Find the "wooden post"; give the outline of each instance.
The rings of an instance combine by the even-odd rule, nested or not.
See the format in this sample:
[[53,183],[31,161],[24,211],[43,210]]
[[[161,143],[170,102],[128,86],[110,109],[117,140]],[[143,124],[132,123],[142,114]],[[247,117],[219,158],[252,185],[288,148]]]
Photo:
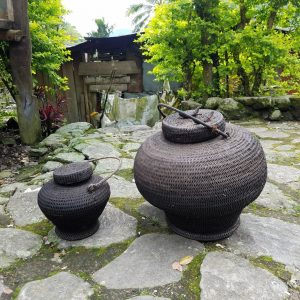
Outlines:
[[13,80],[18,92],[17,98],[16,96],[18,119],[20,130],[21,141],[26,144],[33,144],[40,140],[41,134],[41,127],[37,101],[32,95],[33,83],[32,85],[31,63],[32,55],[31,40],[29,31],[28,8],[28,0],[13,0],[14,16],[14,30],[22,30],[23,36],[20,40],[20,42],[10,42],[10,61]]
[[79,116],[78,104],[77,100],[76,89],[74,80],[73,67],[73,62],[71,61],[66,63],[62,66],[63,77],[64,76],[68,78],[68,82],[69,90],[66,91],[66,94],[68,102],[67,104],[68,106],[68,121],[71,122],[76,122],[80,121]]

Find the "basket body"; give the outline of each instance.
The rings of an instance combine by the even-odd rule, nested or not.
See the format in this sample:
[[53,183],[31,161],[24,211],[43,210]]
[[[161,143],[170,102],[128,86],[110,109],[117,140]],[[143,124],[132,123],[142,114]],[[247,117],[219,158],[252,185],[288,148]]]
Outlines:
[[84,173],[84,181],[69,184],[68,177],[73,181],[75,176],[70,177],[70,173],[66,178],[60,180],[60,182],[66,181],[66,185],[58,184],[55,180],[55,178],[44,185],[38,195],[38,205],[47,218],[56,226],[55,230],[58,236],[66,240],[77,240],[85,238],[95,233],[99,227],[98,219],[105,207],[110,197],[110,188],[107,182],[103,183],[102,187],[92,192],[88,192],[88,187],[92,184],[98,183],[103,178],[98,176],[93,175],[86,179],[86,173]]
[[135,182],[140,192],[146,200],[155,206],[165,211],[170,227],[177,233],[189,238],[205,241],[211,241],[225,238],[232,234],[239,224],[239,217],[242,209],[257,198],[263,189],[267,176],[267,167],[264,152],[258,140],[247,131],[238,126],[227,124],[226,129],[231,138],[225,139],[221,136],[213,137],[208,140],[197,143],[175,143],[167,139],[163,133],[158,133],[148,138],[140,148],[135,158],[134,171]]

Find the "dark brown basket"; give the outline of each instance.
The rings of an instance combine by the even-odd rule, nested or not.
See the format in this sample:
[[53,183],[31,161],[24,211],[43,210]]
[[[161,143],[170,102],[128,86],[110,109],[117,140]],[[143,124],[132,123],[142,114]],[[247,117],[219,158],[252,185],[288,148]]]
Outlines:
[[93,172],[92,166],[87,162],[75,162],[56,169],[53,173],[53,178],[55,182],[56,183],[62,185],[70,185],[82,182],[89,179],[92,176]]
[[[184,118],[178,114],[180,113],[175,113],[165,118],[162,122],[162,130],[165,137],[167,140],[177,143],[192,143],[201,142],[218,136],[219,135],[206,127],[200,124],[196,124],[193,120]],[[194,110],[187,111],[185,112],[201,120],[211,126],[219,129],[223,131],[225,130],[225,121],[223,116],[220,112],[206,109],[198,110],[198,113],[194,114]]]
[[87,192],[88,188],[91,184],[95,184],[101,181],[102,177],[93,175],[90,179],[83,182],[72,185],[58,185],[53,180],[45,184],[38,194],[38,204],[41,209],[47,218],[56,225],[56,233],[62,238],[68,240],[76,240],[84,238],[91,235],[97,231],[99,226],[98,219],[105,207],[110,197],[110,188],[107,182],[102,184],[101,188],[97,189],[91,193]]
[[204,241],[221,239],[230,235],[237,227],[239,223],[239,216],[243,208],[256,199],[263,189],[267,176],[267,167],[264,153],[259,141],[246,130],[238,126],[227,124],[226,131],[230,137],[226,139],[220,136],[200,143],[184,144],[174,143],[166,139],[163,133],[158,133],[148,138],[140,148],[136,156],[134,166],[134,176],[137,187],[145,199],[155,206],[165,211],[171,228],[176,232],[190,238]]

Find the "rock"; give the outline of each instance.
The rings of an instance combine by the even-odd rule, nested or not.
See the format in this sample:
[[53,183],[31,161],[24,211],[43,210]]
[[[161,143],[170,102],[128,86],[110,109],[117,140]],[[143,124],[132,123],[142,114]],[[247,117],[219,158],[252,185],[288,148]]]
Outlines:
[[296,190],[300,189],[300,170],[294,167],[285,166],[274,164],[268,164],[268,175],[269,179],[277,183],[281,184],[285,184],[289,186],[291,188]]
[[285,196],[281,190],[275,185],[271,183],[267,182],[260,196],[256,199],[255,203],[256,203],[262,206],[272,209],[290,209],[294,207],[297,203],[293,201],[290,197]]
[[120,155],[119,151],[116,150],[111,144],[98,141],[94,141],[94,142],[89,141],[89,143],[84,143],[74,146],[74,149],[83,153],[83,155],[89,159],[107,156],[114,156],[119,157]]
[[282,151],[287,151],[291,150],[295,148],[295,146],[291,145],[281,145],[277,147],[276,146],[275,150]]
[[126,124],[132,124],[153,126],[159,119],[159,113],[157,109],[158,99],[157,95],[149,95],[144,97],[138,98],[125,99],[118,97],[116,94],[112,103],[112,108],[108,115],[109,119],[113,121],[117,120],[119,129],[122,123]]
[[39,236],[30,232],[22,230],[10,228],[0,228],[0,268],[5,268],[9,266],[13,263],[18,259],[25,259],[31,257],[37,253],[42,245],[42,238]]
[[49,172],[39,175],[32,179],[29,183],[32,185],[37,185],[39,186],[44,184],[49,181],[53,179],[53,172],[51,172],[53,171]]
[[9,199],[8,197],[1,197],[0,195],[0,205],[4,205],[8,203]]
[[266,130],[261,132],[257,132],[256,135],[257,135],[261,138],[272,138],[277,139],[284,138],[288,138],[289,136],[288,134],[280,131],[274,130],[270,130],[266,129]]
[[9,215],[7,215],[4,209],[4,206],[0,205],[0,225],[5,226],[9,224],[10,223],[10,219]]
[[253,266],[245,259],[226,252],[209,252],[206,256],[201,266],[201,280],[200,284],[201,290],[201,300],[217,300],[221,299],[240,300],[252,300],[261,299],[284,300],[288,295],[288,289],[286,285],[272,274],[266,270]]
[[130,152],[132,151],[136,151],[140,148],[141,144],[139,143],[128,143],[124,145],[122,149],[122,150]]
[[278,109],[274,110],[273,110],[269,116],[269,119],[272,121],[278,121],[282,118],[282,114],[280,110]]
[[159,223],[161,225],[166,227],[167,225],[166,217],[164,211],[154,206],[147,202],[145,202],[138,208],[138,212],[143,215],[150,218],[152,220]]
[[2,294],[3,296],[4,292],[5,287],[2,281],[0,279],[0,299],[2,299]]
[[108,180],[109,185],[110,183],[111,193],[111,198],[125,198],[138,199],[142,198],[142,197],[137,188],[135,184],[135,183],[130,182],[121,177],[118,176],[114,176]]
[[56,133],[50,135],[46,138],[40,143],[40,146],[45,146],[50,147],[54,149],[65,146],[66,142],[67,144],[67,139],[61,135]]
[[85,122],[78,122],[74,123],[71,123],[64,126],[60,128],[56,131],[57,134],[64,135],[73,135],[75,131],[75,133],[76,137],[80,131],[82,135],[85,131],[86,131],[92,127],[92,124]]
[[80,278],[74,275],[67,272],[61,272],[57,274],[48,278],[42,280],[38,280],[27,283],[23,286],[16,300],[38,300],[42,299],[47,300],[54,300],[52,299],[61,300],[84,300],[84,299],[88,300],[90,296],[92,296],[94,292],[90,284],[84,281]]
[[206,102],[205,107],[207,109],[212,109],[214,110],[218,108],[220,104],[223,99],[218,97],[210,97],[212,98],[208,98]]
[[16,145],[16,140],[14,138],[10,137],[2,137],[1,140],[1,142],[3,145],[10,146]]
[[271,97],[267,96],[264,96],[260,97],[239,97],[234,99],[244,105],[252,107],[256,110],[260,110],[269,108],[273,108],[274,104],[274,102]]
[[58,162],[54,161],[49,161],[43,166],[42,171],[44,173],[45,173],[53,171],[58,168],[64,165],[63,164],[63,163]]
[[129,139],[137,143],[143,143],[146,139],[161,130],[148,130],[146,131],[139,131],[133,132],[132,136]]
[[[94,171],[95,174],[100,175],[100,176],[105,174],[110,173],[116,170],[119,164],[119,163],[117,160],[113,159],[106,159],[102,160],[99,160],[96,167]],[[132,169],[134,164],[134,159],[122,158],[122,164],[120,170],[123,170]]]
[[300,238],[299,240],[300,232],[300,225],[289,223],[273,218],[260,217],[250,214],[242,214],[241,219],[241,224],[240,226],[231,237],[221,242],[233,251],[238,252],[255,257],[264,256],[271,256],[276,261],[288,265],[293,265],[299,268],[300,266]]
[[29,186],[23,183],[19,183],[17,182],[15,183],[4,185],[1,187],[0,188],[0,195],[3,194],[6,196],[7,195],[13,195],[17,190],[19,191],[23,191],[27,189],[28,187]]
[[59,153],[55,155],[52,159],[59,162],[64,163],[80,162],[85,160],[85,156],[83,154],[76,152],[62,152],[64,153]]
[[147,296],[138,296],[134,297],[126,300],[171,300],[168,298],[159,297]]
[[13,173],[9,170],[3,170],[5,171],[1,171],[0,174],[0,180],[3,179],[4,179],[8,178],[13,177]]
[[200,101],[198,102],[191,100],[183,101],[181,102],[182,110],[186,111],[187,110],[191,110],[195,109],[199,107],[203,107],[203,104],[199,102],[204,100],[200,99]]
[[173,263],[188,255],[194,256],[200,253],[204,248],[202,244],[198,242],[186,239],[177,235],[155,234],[146,234],[135,240],[123,254],[101,269],[92,275],[93,279],[98,283],[110,289],[145,288],[151,288],[177,282],[182,278],[182,273],[172,269]]
[[16,192],[10,199],[7,208],[14,221],[17,226],[25,226],[29,224],[37,223],[47,218],[44,215],[41,211],[37,203],[37,198],[39,189],[32,192]]
[[219,104],[218,109],[224,116],[224,117],[228,119],[232,119],[236,120],[241,118],[247,115],[247,111],[243,105],[231,98],[224,98],[226,99],[222,99]]
[[44,155],[48,152],[48,148],[43,147],[41,148],[31,148],[29,151],[29,155],[33,157],[40,157]]
[[133,217],[125,213],[109,204],[108,203],[106,207],[99,219],[100,223],[100,227],[98,231],[93,235],[85,239],[78,241],[66,241],[58,238],[54,231],[54,229],[49,232],[48,240],[52,242],[57,243],[59,248],[80,247],[93,248],[106,247],[112,244],[119,243],[124,241],[136,235],[137,220]]
[[280,96],[276,97],[272,97],[272,99],[274,106],[281,110],[286,111],[290,108],[291,108],[291,102],[289,96]]
[[292,140],[291,144],[292,143],[295,144],[300,143],[300,138],[299,138]]
[[152,127],[145,125],[133,125],[131,126],[124,126],[121,128],[120,129],[121,132],[126,134],[131,133],[138,131],[143,131],[152,129],[150,128]]
[[274,145],[278,145],[283,142],[279,141],[271,140],[261,140],[260,142],[264,150],[267,151],[265,150],[270,150],[274,148]]

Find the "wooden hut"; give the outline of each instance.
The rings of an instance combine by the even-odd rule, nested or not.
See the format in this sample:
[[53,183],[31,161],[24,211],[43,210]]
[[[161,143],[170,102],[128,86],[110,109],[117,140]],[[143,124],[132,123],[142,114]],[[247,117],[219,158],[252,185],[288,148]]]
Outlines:
[[86,38],[85,42],[68,48],[71,53],[72,61],[65,63],[62,67],[62,75],[68,78],[69,89],[66,93],[68,101],[69,121],[73,121],[84,120],[89,121],[89,114],[96,109],[101,92],[108,89],[111,84],[111,91],[116,91],[132,93],[139,93],[143,92],[143,59],[138,45],[134,42],[136,38],[136,34],[131,34],[117,37],[101,38]]

